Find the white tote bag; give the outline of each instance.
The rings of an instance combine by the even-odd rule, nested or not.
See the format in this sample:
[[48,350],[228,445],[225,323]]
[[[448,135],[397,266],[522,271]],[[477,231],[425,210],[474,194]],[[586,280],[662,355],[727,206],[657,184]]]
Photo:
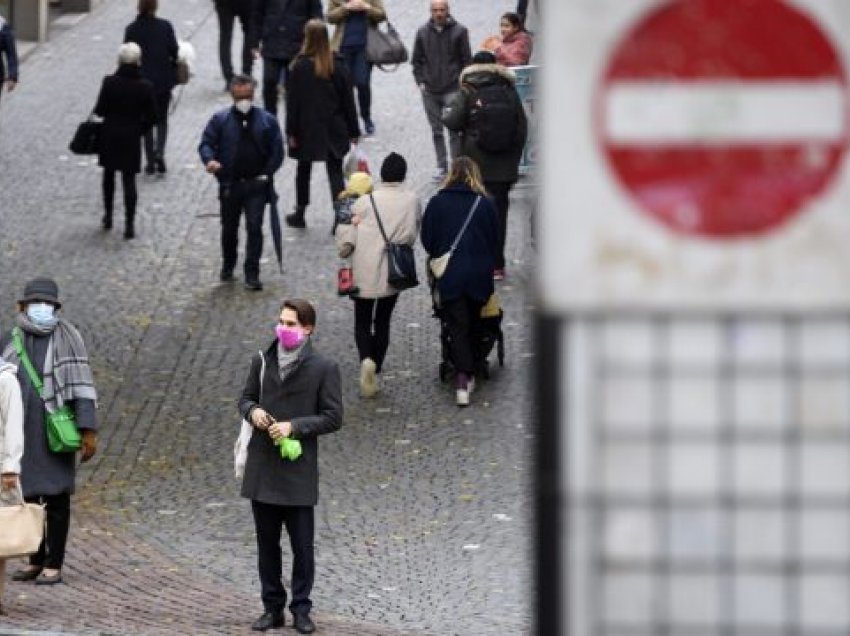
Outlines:
[[[240,479],[244,476],[244,472],[248,456],[248,446],[255,428],[244,417],[241,422],[240,432],[234,444],[234,472],[236,479]],[[260,388],[260,402],[262,399],[262,387],[266,365],[264,357],[261,351],[259,353],[261,361]]]
[[45,516],[44,505],[25,503],[21,495],[18,505],[0,506],[0,558],[5,559],[30,555],[37,552],[44,536]]

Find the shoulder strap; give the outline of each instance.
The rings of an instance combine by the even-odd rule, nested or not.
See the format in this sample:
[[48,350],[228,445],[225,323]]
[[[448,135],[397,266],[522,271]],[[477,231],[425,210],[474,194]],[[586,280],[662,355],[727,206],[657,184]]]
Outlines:
[[482,197],[478,195],[475,200],[468,214],[466,219],[455,240],[451,246],[449,251],[451,252],[455,251],[471,220],[479,204]]
[[43,385],[43,381],[36,371],[23,345],[21,328],[17,326],[12,329],[12,340],[13,346],[21,362],[24,366],[28,376],[31,382],[38,392],[39,396],[42,396]]
[[266,366],[265,358],[261,350],[257,353],[259,353],[261,361],[260,385],[259,398],[259,403],[262,403],[262,394],[263,384]]
[[387,236],[375,203],[373,195],[370,193],[369,195],[372,206],[375,213],[375,216],[378,223],[379,229],[386,244],[389,245],[390,243]]

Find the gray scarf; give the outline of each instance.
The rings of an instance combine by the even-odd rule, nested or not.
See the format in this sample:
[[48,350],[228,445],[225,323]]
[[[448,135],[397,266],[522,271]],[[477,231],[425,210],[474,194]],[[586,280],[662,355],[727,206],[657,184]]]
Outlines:
[[[42,373],[42,379],[44,384],[42,397],[48,410],[52,412],[62,407],[67,402],[77,399],[86,399],[97,400],[92,374],[85,345],[81,336],[74,326],[60,318],[55,325],[43,327],[34,324],[24,312],[17,315],[17,324],[24,332],[43,337],[50,336]],[[11,341],[2,353],[2,357],[13,364],[19,364],[20,360]]]
[[298,348],[288,351],[278,341],[277,348],[279,371],[281,381],[285,381],[290,374],[294,371],[298,364],[303,352],[309,351],[308,343],[311,341],[308,336]]

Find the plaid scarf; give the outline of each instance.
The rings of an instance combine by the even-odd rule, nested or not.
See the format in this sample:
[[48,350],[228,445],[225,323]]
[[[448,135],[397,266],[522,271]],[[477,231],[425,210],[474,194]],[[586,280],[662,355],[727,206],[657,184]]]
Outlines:
[[[44,384],[42,397],[49,412],[62,408],[65,403],[77,399],[90,399],[96,402],[97,398],[87,352],[81,336],[75,327],[61,318],[53,325],[44,328],[34,324],[25,313],[18,313],[17,324],[24,332],[39,336],[50,336],[42,374],[42,380]],[[11,341],[2,353],[3,358],[15,365],[21,362]]]

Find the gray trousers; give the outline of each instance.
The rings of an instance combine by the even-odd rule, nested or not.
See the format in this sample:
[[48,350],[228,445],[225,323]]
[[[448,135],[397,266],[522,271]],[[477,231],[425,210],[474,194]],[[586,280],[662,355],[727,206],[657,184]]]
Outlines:
[[[448,169],[448,163],[444,135],[444,126],[441,119],[444,110],[454,99],[459,91],[454,91],[446,93],[434,93],[427,91],[422,91],[423,103],[431,130],[439,169],[446,173]],[[449,148],[452,160],[461,154],[461,141],[459,133],[454,131],[449,131]]]

